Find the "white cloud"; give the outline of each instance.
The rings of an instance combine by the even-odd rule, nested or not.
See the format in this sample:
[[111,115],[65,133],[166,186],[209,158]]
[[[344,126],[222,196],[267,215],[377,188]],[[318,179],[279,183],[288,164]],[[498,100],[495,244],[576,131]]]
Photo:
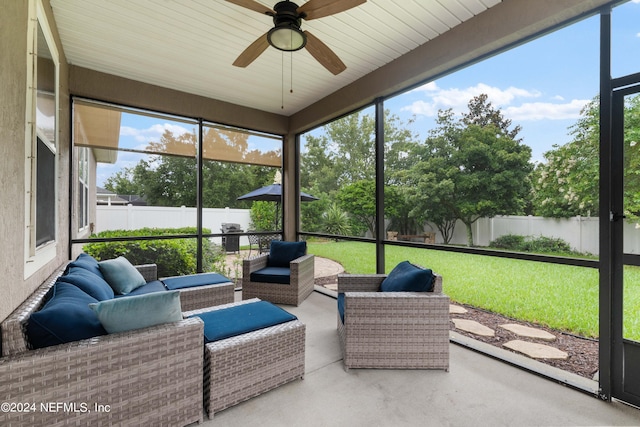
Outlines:
[[589,100],[573,100],[569,102],[560,104],[545,102],[525,103],[519,106],[506,107],[503,111],[504,116],[515,121],[519,121],[554,120],[577,119],[580,117],[580,112],[583,107],[588,104]]
[[487,94],[490,102],[499,107],[505,106],[511,104],[516,98],[526,98],[539,97],[541,92],[512,87],[502,89],[482,83],[462,89],[458,88],[445,89],[439,88],[435,82],[431,82],[414,90],[414,92],[423,92],[429,100],[424,100],[416,101],[411,105],[403,108],[403,110],[408,111],[421,115],[435,116],[438,109],[446,109],[451,108],[456,112],[460,112],[465,110],[470,99],[481,94]]
[[161,124],[157,124],[145,129],[139,129],[126,126],[122,126],[120,129],[120,136],[133,136],[137,142],[142,142],[146,143],[150,141],[158,141],[165,130],[168,130],[177,136],[190,132],[190,131],[182,126],[169,123],[165,123]]
[[555,120],[578,118],[581,108],[589,101],[585,100],[572,100],[565,103],[563,96],[555,95],[552,99],[561,102],[557,103],[549,102],[522,102],[523,100],[542,97],[542,92],[535,90],[530,90],[511,86],[504,89],[482,83],[466,88],[455,88],[445,89],[438,87],[434,81],[412,91],[424,94],[424,99],[416,101],[409,105],[402,108],[402,111],[408,111],[419,116],[435,117],[438,110],[451,108],[455,114],[459,115],[467,111],[467,104],[472,98],[481,94],[487,94],[489,100],[495,108],[501,109],[505,117],[515,121],[538,120],[548,119]]

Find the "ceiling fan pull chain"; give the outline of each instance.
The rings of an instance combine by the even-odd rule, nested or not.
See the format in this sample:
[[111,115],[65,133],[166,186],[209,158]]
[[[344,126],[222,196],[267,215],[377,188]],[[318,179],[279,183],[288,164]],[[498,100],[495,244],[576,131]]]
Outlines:
[[291,72],[290,79],[290,93],[293,93],[293,55],[292,51],[290,55],[291,57],[291,69],[290,74]]
[[281,105],[281,109],[284,109],[284,52],[282,52],[281,61],[282,70],[281,89],[282,96]]

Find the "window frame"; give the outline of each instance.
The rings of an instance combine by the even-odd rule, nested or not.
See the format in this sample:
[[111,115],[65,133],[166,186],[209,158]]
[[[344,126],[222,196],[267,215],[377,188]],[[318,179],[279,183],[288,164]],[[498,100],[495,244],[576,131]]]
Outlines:
[[[46,15],[42,0],[29,2],[29,28],[27,34],[27,62],[25,129],[25,234],[24,257],[24,278],[26,279],[56,257],[59,238],[58,218],[59,214],[58,186],[59,172],[59,108],[60,86],[59,81],[60,69],[59,54],[51,28]],[[52,198],[54,205],[48,208],[54,210],[52,238],[40,245],[36,244],[37,198],[37,160],[38,139],[40,139],[53,155],[53,172],[55,181],[53,186],[55,193]],[[37,127],[38,69],[38,32],[40,28],[42,35],[49,51],[53,65],[53,126],[52,141]]]

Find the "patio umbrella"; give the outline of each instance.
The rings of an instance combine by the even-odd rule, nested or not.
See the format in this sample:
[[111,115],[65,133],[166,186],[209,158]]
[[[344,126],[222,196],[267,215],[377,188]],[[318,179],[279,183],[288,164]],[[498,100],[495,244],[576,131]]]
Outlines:
[[[279,203],[281,201],[282,191],[281,184],[276,183],[252,191],[248,193],[237,198],[237,200],[266,201],[271,201]],[[301,192],[301,201],[311,201],[318,200],[318,198],[303,192]]]
[[[268,185],[252,191],[237,198],[237,200],[264,201],[269,201],[276,202],[276,215],[275,221],[277,229],[278,219],[279,203],[281,202],[282,194],[282,186],[278,183],[273,183],[275,184]],[[300,196],[301,201],[311,201],[318,200],[318,198],[306,193],[302,192],[301,191]]]

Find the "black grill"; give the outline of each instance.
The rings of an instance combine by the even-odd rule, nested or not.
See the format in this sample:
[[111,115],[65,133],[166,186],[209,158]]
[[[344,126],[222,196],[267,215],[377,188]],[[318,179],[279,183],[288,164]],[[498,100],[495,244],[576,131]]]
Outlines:
[[[234,235],[222,236],[222,244],[226,252],[239,252],[239,240],[240,236]],[[244,231],[240,228],[240,224],[234,223],[221,223],[221,231],[223,234],[234,233],[240,233]]]

